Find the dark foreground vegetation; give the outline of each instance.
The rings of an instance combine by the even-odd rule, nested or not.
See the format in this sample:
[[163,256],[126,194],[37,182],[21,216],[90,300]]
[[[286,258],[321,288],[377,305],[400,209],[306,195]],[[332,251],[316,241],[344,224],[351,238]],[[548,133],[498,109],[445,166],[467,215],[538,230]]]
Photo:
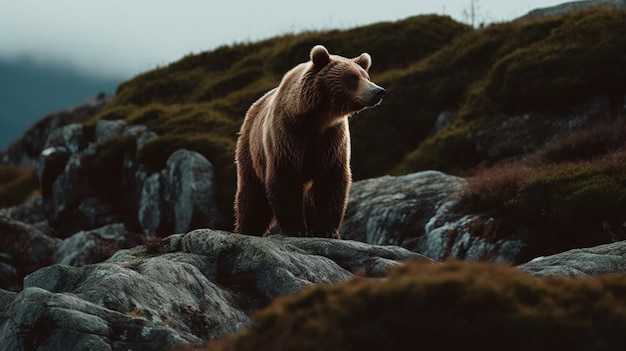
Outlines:
[[254,325],[242,333],[211,346],[207,350],[395,350],[453,350],[466,349],[499,350],[620,350],[626,341],[621,331],[626,327],[626,286],[623,276],[601,276],[595,279],[552,278],[544,279],[533,277],[515,268],[504,266],[450,261],[440,265],[413,263],[393,270],[386,280],[355,279],[344,284],[311,288],[290,297],[280,298],[268,308],[257,314]]

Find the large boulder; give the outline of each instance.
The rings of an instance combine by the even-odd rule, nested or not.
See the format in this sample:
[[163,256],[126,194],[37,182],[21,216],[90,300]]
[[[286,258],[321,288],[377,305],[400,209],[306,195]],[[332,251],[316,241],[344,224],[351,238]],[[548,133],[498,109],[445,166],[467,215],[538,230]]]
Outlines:
[[483,260],[497,262],[516,262],[517,256],[525,247],[530,234],[524,232],[521,228],[502,239],[490,239],[490,233],[495,227],[496,219],[481,213],[467,213],[460,201],[466,182],[463,178],[449,175],[436,171],[425,171],[402,176],[394,177],[388,176],[355,182],[352,186],[345,219],[340,231],[343,238],[381,245],[398,245],[422,254],[436,260],[441,260],[451,257],[472,260]]
[[13,291],[21,291],[24,277],[41,268],[57,263],[79,266],[101,262],[109,258],[118,250],[138,246],[146,240],[143,234],[130,231],[121,222],[86,231],[81,231],[63,240],[52,237],[38,227],[4,216],[0,215],[0,289],[5,289]]
[[194,229],[205,227],[217,227],[221,219],[215,202],[214,179],[213,165],[203,156],[197,152],[181,149],[171,154],[167,161],[165,170],[148,175],[142,169],[138,170],[135,177],[139,179],[144,179],[138,201],[138,220],[142,228],[148,233],[181,233]]
[[0,288],[15,291],[20,291],[23,277],[38,269],[54,263],[54,256],[60,243],[59,239],[49,237],[34,226],[14,220],[8,217],[0,216]]
[[538,257],[518,267],[535,276],[565,276],[588,277],[601,274],[614,273],[622,273],[626,272],[626,241],[620,241],[614,243],[606,244],[594,247],[575,249],[552,255]]
[[117,223],[86,231],[81,231],[61,241],[54,255],[54,262],[57,263],[75,266],[81,266],[101,262],[107,259],[120,249],[125,249],[137,246],[143,243],[144,239],[143,235],[130,231],[121,223]]
[[2,292],[0,308],[0,344],[14,351],[35,349],[58,350],[167,350],[184,345],[200,345],[244,329],[251,324],[250,314],[280,296],[291,294],[315,284],[342,282],[356,274],[373,277],[383,276],[389,268],[407,260],[430,260],[406,249],[321,238],[296,238],[277,236],[262,238],[204,229],[148,242],[145,246],[120,251],[104,263],[75,267],[57,264],[35,271],[24,280],[24,290],[17,294]]

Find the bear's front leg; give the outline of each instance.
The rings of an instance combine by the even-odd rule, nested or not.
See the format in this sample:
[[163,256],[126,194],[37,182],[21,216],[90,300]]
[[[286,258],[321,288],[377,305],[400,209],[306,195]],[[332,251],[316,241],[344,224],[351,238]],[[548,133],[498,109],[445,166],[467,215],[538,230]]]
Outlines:
[[275,166],[274,170],[267,175],[267,197],[282,233],[287,236],[307,236],[308,234],[304,219],[303,208],[303,182],[300,175],[293,166],[287,165]]
[[314,208],[313,211],[307,211],[312,215],[307,219],[307,223],[312,230],[314,236],[341,239],[338,230],[343,220],[347,203],[351,176],[349,169],[345,169],[342,164],[317,174],[313,181],[312,191]]

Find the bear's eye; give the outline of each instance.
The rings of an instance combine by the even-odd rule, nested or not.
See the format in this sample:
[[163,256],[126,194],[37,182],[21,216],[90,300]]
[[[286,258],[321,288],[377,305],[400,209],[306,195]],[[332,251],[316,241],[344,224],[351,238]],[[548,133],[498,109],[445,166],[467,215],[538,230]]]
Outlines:
[[356,74],[350,74],[346,76],[346,82],[350,87],[355,88],[357,87],[360,77]]

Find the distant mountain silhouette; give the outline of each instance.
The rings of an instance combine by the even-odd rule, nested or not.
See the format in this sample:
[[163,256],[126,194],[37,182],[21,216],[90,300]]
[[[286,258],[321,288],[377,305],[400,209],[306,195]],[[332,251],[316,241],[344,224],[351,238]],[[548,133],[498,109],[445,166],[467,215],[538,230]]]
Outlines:
[[22,136],[26,130],[42,117],[53,112],[73,107],[101,92],[114,93],[117,85],[124,79],[102,78],[78,72],[69,67],[62,67],[58,65],[46,65],[27,58],[10,60],[0,58],[0,150],[6,149],[9,144]]

